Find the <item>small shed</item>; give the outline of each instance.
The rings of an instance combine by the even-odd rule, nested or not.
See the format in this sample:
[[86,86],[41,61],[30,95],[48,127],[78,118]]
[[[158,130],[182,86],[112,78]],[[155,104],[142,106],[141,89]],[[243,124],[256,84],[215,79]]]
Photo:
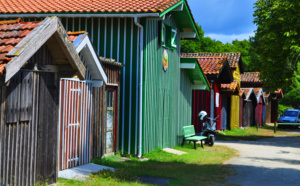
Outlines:
[[265,107],[266,102],[264,97],[262,88],[253,88],[255,94],[257,99],[257,104],[255,112],[255,122],[258,123],[259,126],[262,126],[263,124],[264,111],[263,111],[264,109],[264,105]]
[[94,134],[96,130],[102,129],[105,124],[105,117],[101,120],[95,120],[95,115],[106,113],[104,105],[96,105],[94,99],[99,96],[106,97],[106,93],[99,92],[95,92],[95,89],[101,88],[109,82],[106,74],[87,32],[83,31],[79,31],[77,32],[68,32],[68,36],[69,36],[86,69],[86,72],[83,80],[78,79],[77,77],[65,78],[60,78],[60,100],[59,104],[60,111],[59,134],[59,162],[58,169],[61,170],[90,163],[92,158],[99,157],[95,155],[94,151],[99,147],[103,147],[102,141],[97,139]]
[[226,127],[230,129],[231,129],[240,127],[239,126],[239,114],[236,114],[240,112],[240,101],[239,94],[240,90],[238,81],[233,81],[232,83],[228,84],[221,84],[221,87],[222,93],[231,97],[230,106],[231,114],[227,116],[230,116],[230,126]]
[[244,100],[243,111],[243,127],[246,127],[255,126],[255,111],[257,104],[257,99],[255,94],[253,88],[242,88],[243,92],[244,90],[245,96],[246,96]]
[[58,167],[58,128],[60,110],[59,105],[60,99],[60,90],[59,79],[76,76],[82,81],[86,74],[86,69],[60,21],[57,17],[48,17],[40,22],[23,22],[20,20],[0,21],[1,40],[0,59],[1,85],[0,92],[1,106],[0,111],[1,115],[0,130],[0,184],[19,185],[34,185],[36,181],[42,181],[47,180],[49,183],[57,181]]
[[275,123],[278,119],[278,105],[279,100],[283,98],[283,93],[281,89],[278,90],[273,92],[274,93],[268,93],[267,95],[267,90],[264,90],[264,94],[269,96],[265,96],[267,105],[266,104],[265,115],[265,123]]

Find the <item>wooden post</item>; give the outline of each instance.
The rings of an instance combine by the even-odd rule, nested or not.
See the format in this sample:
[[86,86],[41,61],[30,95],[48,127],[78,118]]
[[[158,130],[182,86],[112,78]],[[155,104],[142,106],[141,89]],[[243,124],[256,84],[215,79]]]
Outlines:
[[256,124],[257,131],[258,133],[259,124],[257,121]]
[[276,133],[276,127],[277,123],[275,121],[274,126],[274,133]]

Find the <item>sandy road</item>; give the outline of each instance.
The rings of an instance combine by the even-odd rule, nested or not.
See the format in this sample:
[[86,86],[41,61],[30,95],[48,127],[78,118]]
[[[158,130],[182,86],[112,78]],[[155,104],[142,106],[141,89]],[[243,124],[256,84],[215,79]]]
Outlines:
[[274,138],[265,139],[254,141],[216,141],[216,145],[224,145],[234,149],[238,150],[240,156],[231,159],[224,163],[231,165],[235,169],[237,174],[233,176],[228,177],[228,182],[232,184],[245,185],[300,185],[300,137],[276,137]]

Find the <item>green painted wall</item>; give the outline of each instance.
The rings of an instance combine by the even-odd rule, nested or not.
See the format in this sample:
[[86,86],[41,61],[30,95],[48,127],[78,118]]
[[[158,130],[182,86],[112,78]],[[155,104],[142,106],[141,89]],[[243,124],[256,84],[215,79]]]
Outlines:
[[[183,126],[190,125],[192,124],[192,85],[188,75],[187,76],[187,72],[185,70],[181,70],[180,83],[180,87],[179,98],[180,102],[179,113],[179,119],[180,131]],[[181,142],[182,138],[181,137],[179,142]]]
[[[177,145],[181,138],[182,128],[183,125],[191,124],[191,99],[192,93],[190,81],[184,71],[180,71],[180,38],[178,33],[177,38],[177,49],[173,50],[162,47],[159,40],[159,27],[160,21],[154,20],[147,20],[145,27],[146,32],[145,45],[145,49],[144,53],[145,57],[144,65],[143,98],[143,154],[160,147],[160,148],[171,147]],[[164,73],[162,64],[164,48],[167,50],[169,59],[168,70]],[[163,21],[172,27],[176,27],[176,25],[172,19],[168,19]],[[180,78],[180,74],[182,74],[182,78]],[[179,87],[182,83],[182,88]]]

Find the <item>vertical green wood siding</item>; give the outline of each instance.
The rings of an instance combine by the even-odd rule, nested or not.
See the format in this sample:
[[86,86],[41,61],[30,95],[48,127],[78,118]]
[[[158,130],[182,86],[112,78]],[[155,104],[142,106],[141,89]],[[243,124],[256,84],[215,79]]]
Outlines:
[[[145,57],[144,65],[143,98],[143,154],[160,147],[161,148],[176,146],[180,140],[183,125],[191,124],[191,108],[188,108],[188,105],[191,105],[191,101],[192,92],[190,82],[184,71],[182,81],[180,77],[180,38],[178,32],[177,39],[177,49],[175,50],[167,49],[169,60],[168,69],[165,73],[162,68],[163,52],[165,48],[160,45],[159,28],[160,21],[154,20],[147,20],[145,30],[146,37],[145,38],[145,49],[144,53]],[[177,27],[171,18],[163,21],[173,27]],[[184,86],[181,91],[180,86],[181,82]]]
[[[193,95],[192,89],[192,85],[190,80],[188,76],[186,71],[182,70],[181,69],[180,84],[179,100],[180,105],[179,110],[179,125],[180,129],[179,134],[181,134],[182,127],[187,125],[191,125],[192,123],[192,93]],[[179,138],[179,139],[178,143],[182,142],[182,138]]]

